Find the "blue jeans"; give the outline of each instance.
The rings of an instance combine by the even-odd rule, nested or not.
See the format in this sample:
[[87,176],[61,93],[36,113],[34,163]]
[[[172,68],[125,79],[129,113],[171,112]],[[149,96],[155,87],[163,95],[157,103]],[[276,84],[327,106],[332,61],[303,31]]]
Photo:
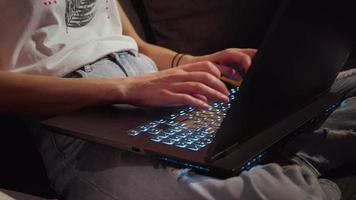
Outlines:
[[[352,150],[356,143],[356,123],[353,119],[356,113],[356,98],[352,98],[356,84],[355,76],[352,74],[339,80],[334,86],[334,90],[349,90],[349,98],[343,106],[333,113],[321,128],[311,133],[306,133],[289,144],[285,149],[293,155],[292,159],[300,165],[282,166],[275,164],[269,164],[255,167],[248,171],[242,173],[238,176],[223,180],[194,174],[184,169],[176,169],[162,165],[156,161],[146,157],[106,146],[62,135],[44,128],[37,124],[33,124],[33,132],[44,161],[52,186],[64,199],[73,200],[152,199],[156,200],[165,199],[251,199],[340,199],[340,192],[335,183],[325,179],[319,179],[316,174],[323,171],[338,167],[356,156]],[[133,52],[123,52],[111,54],[92,64],[86,66],[68,75],[70,77],[104,77],[115,76],[119,77],[132,76],[153,72],[157,70],[153,62],[144,55]]]

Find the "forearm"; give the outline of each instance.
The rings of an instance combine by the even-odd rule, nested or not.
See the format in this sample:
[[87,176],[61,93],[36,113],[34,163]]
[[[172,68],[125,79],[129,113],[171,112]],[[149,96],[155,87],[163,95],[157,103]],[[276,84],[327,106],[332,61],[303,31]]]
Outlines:
[[113,95],[117,93],[117,88],[111,79],[96,79],[92,78],[84,79],[76,79],[52,77],[33,75],[20,74],[10,72],[0,71],[0,113],[4,114],[19,115],[31,115],[35,116],[40,115],[49,115],[62,113],[75,110],[87,106],[109,103],[112,101]]

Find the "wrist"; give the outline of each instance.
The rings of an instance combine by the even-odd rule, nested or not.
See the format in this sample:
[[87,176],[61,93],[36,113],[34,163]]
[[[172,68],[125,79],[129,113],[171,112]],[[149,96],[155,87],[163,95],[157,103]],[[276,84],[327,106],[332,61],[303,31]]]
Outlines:
[[199,61],[197,59],[198,57],[187,54],[183,54],[185,55],[183,56],[178,64],[181,65],[183,65],[197,62]]
[[172,58],[170,67],[172,68],[182,65],[193,63],[195,62],[196,57],[188,54],[176,53],[173,58]]
[[99,81],[101,86],[100,87],[102,92],[100,96],[99,97],[99,104],[107,104],[122,103],[127,102],[128,96],[128,94],[127,83],[124,83],[126,78],[104,78],[100,80]]

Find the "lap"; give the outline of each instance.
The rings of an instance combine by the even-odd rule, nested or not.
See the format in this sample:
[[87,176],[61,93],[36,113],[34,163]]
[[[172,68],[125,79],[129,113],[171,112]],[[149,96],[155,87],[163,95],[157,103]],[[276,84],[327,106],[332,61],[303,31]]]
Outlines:
[[[291,199],[324,199],[327,195],[331,199],[339,199],[340,194],[336,185],[327,180],[319,180],[306,169],[295,166],[288,166],[284,167],[274,164],[259,166],[230,179],[222,180],[190,173],[186,170],[180,170],[164,166],[150,158],[116,149],[110,147],[56,134],[44,129],[41,133],[49,141],[44,141],[40,149],[44,158],[48,175],[56,191],[68,200],[84,199],[88,200],[107,199],[153,199],[157,200],[164,199],[240,199],[260,199],[264,196],[270,196],[272,200],[281,197]],[[50,136],[55,136],[54,142]]]

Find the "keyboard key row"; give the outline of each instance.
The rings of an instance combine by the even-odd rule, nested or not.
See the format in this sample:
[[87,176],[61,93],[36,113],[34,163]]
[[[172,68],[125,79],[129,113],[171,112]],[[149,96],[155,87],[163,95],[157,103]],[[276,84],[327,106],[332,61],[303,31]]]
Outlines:
[[214,137],[216,132],[217,131],[226,115],[227,110],[231,107],[231,102],[235,100],[238,92],[238,88],[234,88],[230,90],[230,103],[215,102],[208,110],[201,110],[190,107],[186,107],[180,110],[158,120],[153,121],[129,131],[128,130],[128,135],[135,136],[142,134],[150,135],[150,141],[187,149],[194,151],[197,151],[212,143]]

